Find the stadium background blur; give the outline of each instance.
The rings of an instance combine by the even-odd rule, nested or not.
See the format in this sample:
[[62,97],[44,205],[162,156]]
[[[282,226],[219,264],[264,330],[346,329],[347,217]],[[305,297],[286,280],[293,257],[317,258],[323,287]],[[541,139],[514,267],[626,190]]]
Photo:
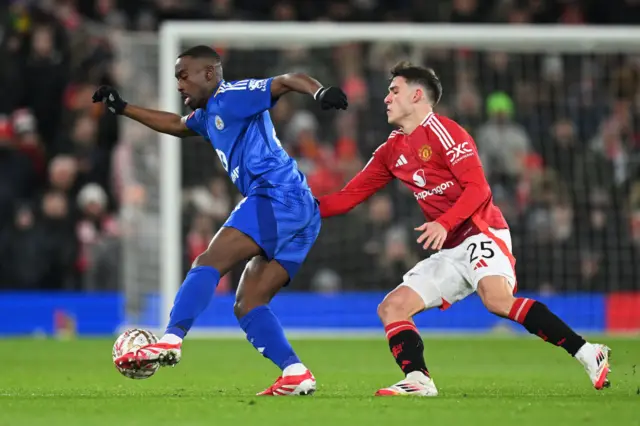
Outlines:
[[[584,292],[615,294],[640,291],[640,56],[615,54],[574,55],[483,53],[465,49],[427,49],[414,45],[348,43],[317,49],[292,46],[256,51],[239,50],[213,44],[223,56],[227,80],[299,71],[308,73],[328,85],[340,85],[350,97],[348,113],[324,113],[302,96],[284,97],[271,112],[282,145],[297,159],[316,196],[340,189],[363,165],[389,132],[383,105],[389,66],[403,58],[433,67],[443,81],[444,97],[436,112],[453,117],[474,136],[497,204],[501,207],[511,226],[520,289],[545,294]],[[123,241],[132,233],[128,206],[156,201],[158,195],[134,175],[137,169],[157,165],[157,155],[140,153],[141,146],[151,146],[158,137],[136,124],[121,121],[91,103],[91,96],[99,84],[115,85],[126,100],[149,107],[158,107],[157,50],[144,57],[135,56],[117,41],[135,36],[153,46],[158,25],[169,19],[227,21],[231,20],[296,21],[552,24],[640,24],[640,2],[632,0],[553,1],[535,0],[397,0],[274,1],[230,0],[82,0],[11,0],[0,9],[0,290],[114,292],[138,284],[123,282]],[[322,235],[291,290],[336,294],[347,291],[386,291],[397,285],[403,273],[426,255],[414,241],[413,227],[424,222],[411,194],[395,183],[347,216],[324,221]],[[185,273],[239,200],[209,144],[187,139],[183,148],[183,268]],[[143,216],[135,240],[141,245],[156,244],[158,217]],[[241,272],[235,269],[221,282],[218,293],[233,293]],[[640,315],[629,320],[640,329]],[[158,262],[146,266],[152,276]]]

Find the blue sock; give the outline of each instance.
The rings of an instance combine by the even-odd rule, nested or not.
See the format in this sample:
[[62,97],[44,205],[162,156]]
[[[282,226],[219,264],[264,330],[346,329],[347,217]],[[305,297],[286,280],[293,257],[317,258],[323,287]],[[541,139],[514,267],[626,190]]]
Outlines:
[[204,311],[211,301],[220,278],[220,274],[215,268],[206,266],[200,266],[190,270],[186,277],[175,298],[168,325],[166,331],[167,334],[174,334],[183,339],[198,316]]
[[241,328],[244,330],[250,343],[265,357],[269,359],[273,362],[282,370],[290,365],[301,362],[285,336],[284,331],[279,321],[268,306],[260,306],[252,310],[239,320]]

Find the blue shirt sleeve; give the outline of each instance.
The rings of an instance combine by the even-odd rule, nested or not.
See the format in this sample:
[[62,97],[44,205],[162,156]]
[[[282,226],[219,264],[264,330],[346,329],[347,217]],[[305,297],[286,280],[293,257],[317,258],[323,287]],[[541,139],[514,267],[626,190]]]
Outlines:
[[273,99],[271,95],[271,86],[273,78],[257,80],[255,79],[244,80],[227,84],[222,90],[220,102],[219,104],[222,110],[233,116],[240,118],[247,118],[259,114],[275,105],[277,99]]
[[197,109],[190,114],[184,118],[184,122],[187,128],[197,133],[202,136],[207,137],[206,126],[206,112],[202,109]]

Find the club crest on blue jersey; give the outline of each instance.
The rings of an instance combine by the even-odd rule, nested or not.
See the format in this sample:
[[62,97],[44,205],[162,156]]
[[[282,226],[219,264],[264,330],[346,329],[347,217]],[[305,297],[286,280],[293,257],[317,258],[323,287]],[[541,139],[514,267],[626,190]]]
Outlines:
[[218,130],[223,130],[224,128],[224,123],[220,116],[216,115],[215,118],[215,125]]

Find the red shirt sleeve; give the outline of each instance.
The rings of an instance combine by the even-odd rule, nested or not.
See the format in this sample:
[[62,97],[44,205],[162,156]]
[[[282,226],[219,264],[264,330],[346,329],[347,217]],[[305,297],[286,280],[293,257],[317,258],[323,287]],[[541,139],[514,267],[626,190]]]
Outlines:
[[373,154],[370,160],[358,174],[341,190],[335,193],[324,196],[318,197],[321,217],[327,217],[344,214],[366,200],[393,179],[393,176],[386,164],[386,160],[388,151],[388,142],[384,142]]
[[456,122],[442,120],[440,124],[440,130],[436,136],[441,139],[437,146],[441,147],[443,160],[460,185],[463,191],[458,199],[451,208],[436,220],[449,232],[471,217],[491,196],[491,191],[485,176],[474,141]]

